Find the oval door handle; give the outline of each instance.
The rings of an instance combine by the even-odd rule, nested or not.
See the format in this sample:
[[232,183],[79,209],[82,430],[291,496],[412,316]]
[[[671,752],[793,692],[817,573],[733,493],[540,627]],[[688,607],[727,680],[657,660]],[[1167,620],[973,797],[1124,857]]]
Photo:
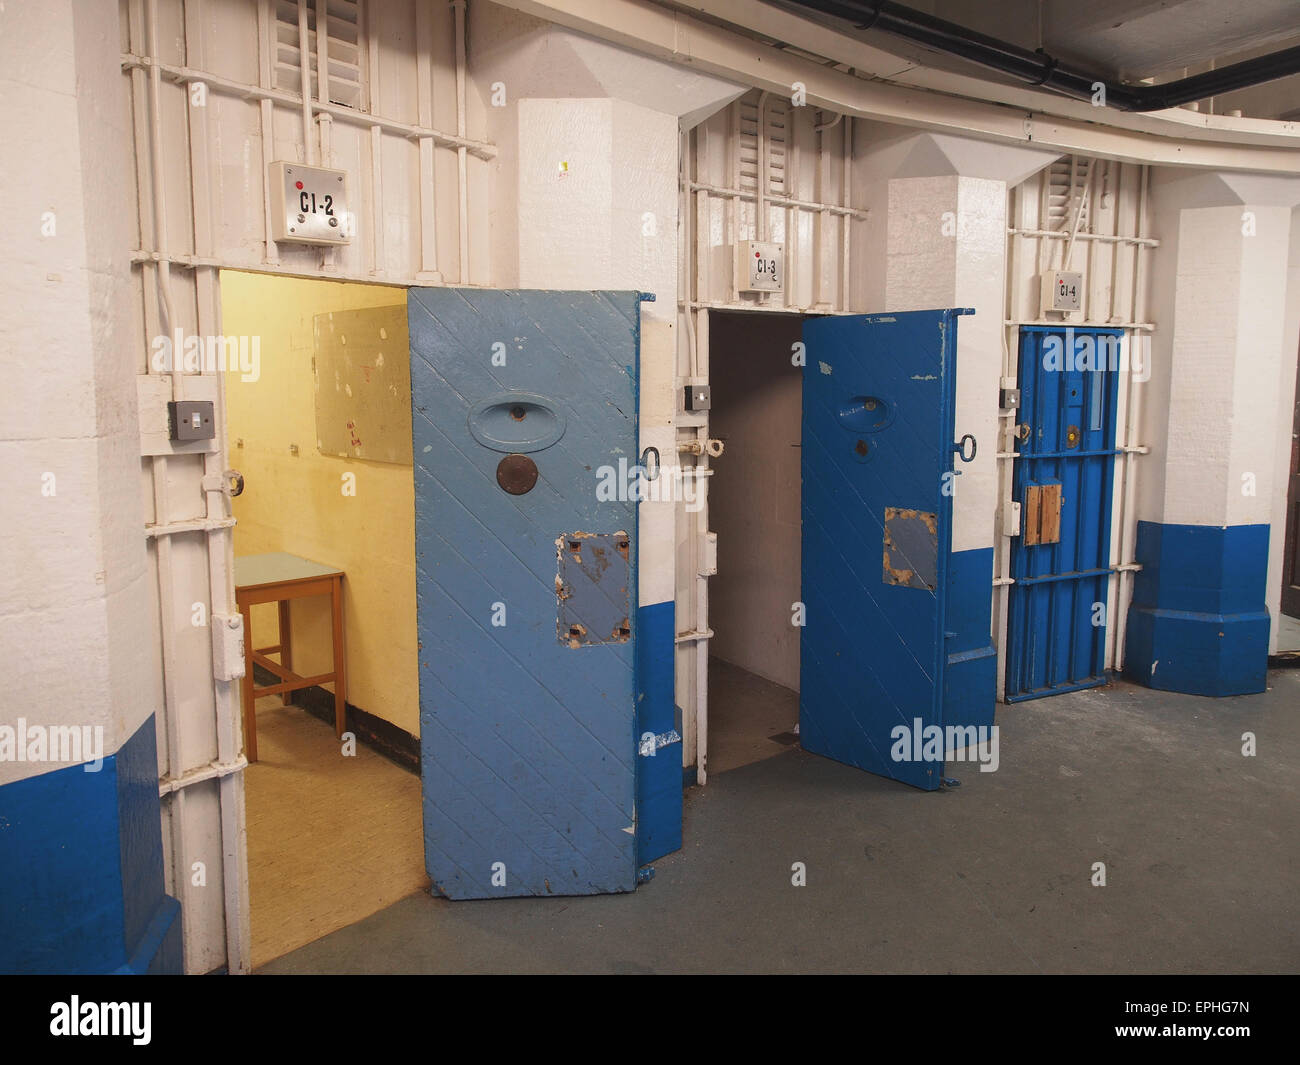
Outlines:
[[[661,464],[660,451],[655,447],[651,446],[644,449],[641,456],[640,466],[646,470],[646,479],[650,481],[657,480],[660,473]],[[651,474],[648,459],[653,453],[654,463],[653,472]]]
[[228,489],[230,496],[234,497],[242,494],[245,482],[242,474],[237,470],[231,469],[226,471],[226,476],[228,483]]
[[[961,438],[959,442],[953,445],[954,450],[965,464],[973,461],[977,453],[977,442],[975,438],[972,434],[964,434]],[[966,454],[966,445],[969,441],[970,451],[969,455]]]

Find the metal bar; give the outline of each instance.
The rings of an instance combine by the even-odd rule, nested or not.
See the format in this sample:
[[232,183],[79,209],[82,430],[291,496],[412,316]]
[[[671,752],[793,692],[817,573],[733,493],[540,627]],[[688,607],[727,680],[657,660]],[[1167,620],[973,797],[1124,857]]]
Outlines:
[[[1089,233],[1077,233],[1074,239],[1082,241],[1154,247],[1158,247],[1160,243],[1159,239]],[[1008,228],[1008,234],[1027,237],[1069,240],[1070,234],[1063,231],[1032,229]]]
[[1007,321],[1003,323],[1008,326],[1048,326],[1063,330],[1067,328],[1087,329],[1096,328],[1153,331],[1156,327],[1154,323],[1139,322],[1109,323],[1104,326],[1095,326],[1089,323],[1081,323],[1075,324],[1062,321],[1054,321],[1043,319],[1036,319],[1017,322]]
[[[453,0],[452,5],[454,13],[457,121],[457,136],[463,140],[467,132],[467,109],[466,86],[467,65],[465,16],[466,12],[466,0]],[[457,148],[459,208],[459,280],[462,285],[469,280],[470,271],[469,248],[469,213],[468,190],[469,186],[467,150],[462,143]]]
[[1032,577],[1023,576],[1015,579],[1015,583],[1022,585],[1031,585],[1060,582],[1064,581],[1089,579],[1100,576],[1108,576],[1115,571],[1115,566],[1096,569]]
[[[769,194],[764,198],[767,204],[779,206],[798,208],[814,211],[823,211],[835,215],[846,215],[864,220],[869,217],[869,211],[845,206],[798,199],[792,197]],[[756,201],[756,194],[736,189],[731,189],[692,180],[689,184],[691,191],[700,191],[724,198],[729,197],[749,201]]]
[[165,776],[159,780],[159,796],[163,797],[195,784],[214,779],[222,779],[242,772],[248,765],[247,759],[241,753],[235,760],[227,762],[215,761],[188,771],[179,777]]
[[1061,694],[1096,687],[1107,682],[1107,675],[1104,673],[1085,680],[1068,684],[1033,690],[1028,692],[1005,696],[1005,701],[1010,704],[1044,697],[1048,695]]
[[[231,269],[267,275],[321,279],[321,273],[310,265],[296,266],[265,262],[248,263],[218,258],[203,258],[187,255],[162,256],[137,249],[131,256],[132,264],[150,264],[164,260],[183,269],[214,268],[219,269]],[[374,284],[376,280],[370,272],[342,271],[331,270],[328,276],[330,280],[343,280]],[[435,278],[415,276],[411,278],[399,280],[401,284],[413,287],[431,287],[441,283]],[[460,287],[485,288],[491,287],[483,284],[473,284]]]
[[[326,114],[348,124],[367,127],[376,124],[387,132],[413,139],[427,138],[444,147],[464,147],[477,158],[493,159],[498,149],[492,144],[446,133],[433,128],[391,120],[344,106],[317,100],[312,103],[313,114]],[[121,62],[124,69],[158,67],[161,75],[167,80],[183,84],[202,81],[211,89],[251,100],[266,100],[290,106],[298,106],[301,102],[299,95],[288,91],[250,85],[193,68],[152,61],[149,57],[132,53],[122,53]]]
[[156,524],[147,524],[144,528],[146,537],[153,538],[193,532],[208,532],[220,529],[232,528],[236,523],[234,518],[202,518]]
[[310,65],[308,45],[307,0],[297,0],[300,76],[300,103],[302,114],[304,158],[309,165],[315,164],[317,160],[311,129],[313,116],[309,69]]
[[1119,448],[1092,450],[1071,450],[1050,452],[1024,451],[1014,453],[1016,457],[1027,459],[1074,458],[1094,457],[1123,454],[1123,449]]

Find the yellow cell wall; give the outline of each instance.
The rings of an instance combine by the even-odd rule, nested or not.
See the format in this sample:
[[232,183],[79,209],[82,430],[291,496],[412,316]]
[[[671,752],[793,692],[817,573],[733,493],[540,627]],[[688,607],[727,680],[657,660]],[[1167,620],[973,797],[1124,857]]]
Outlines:
[[[313,367],[314,317],[320,313],[407,304],[405,289],[222,271],[221,280],[223,331],[228,336],[260,336],[260,374],[256,382],[241,382],[239,374],[226,374],[230,464],[245,475],[245,492],[234,500],[236,556],[283,551],[343,568],[348,702],[418,735],[418,681],[416,635],[413,467],[322,455],[317,450]],[[329,601],[322,597],[293,603],[293,669],[303,676],[331,670]],[[275,606],[254,607],[251,623],[256,647],[277,643]],[[390,338],[393,359],[409,358],[406,329]],[[342,495],[342,474],[355,473],[356,497]]]

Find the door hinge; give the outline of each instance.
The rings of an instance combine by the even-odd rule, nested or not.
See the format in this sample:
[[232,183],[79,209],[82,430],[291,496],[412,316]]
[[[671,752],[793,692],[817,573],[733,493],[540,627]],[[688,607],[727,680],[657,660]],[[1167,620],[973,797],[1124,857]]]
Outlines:
[[242,614],[215,614],[211,615],[211,630],[214,677],[222,681],[232,681],[244,677],[246,668],[244,623]]

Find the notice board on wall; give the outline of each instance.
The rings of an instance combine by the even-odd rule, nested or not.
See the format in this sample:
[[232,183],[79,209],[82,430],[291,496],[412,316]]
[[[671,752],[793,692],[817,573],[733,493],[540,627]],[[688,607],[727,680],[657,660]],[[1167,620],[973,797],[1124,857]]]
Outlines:
[[412,465],[411,395],[407,309],[404,303],[391,306],[322,313],[314,316],[315,411],[318,449],[321,454],[406,465]]

